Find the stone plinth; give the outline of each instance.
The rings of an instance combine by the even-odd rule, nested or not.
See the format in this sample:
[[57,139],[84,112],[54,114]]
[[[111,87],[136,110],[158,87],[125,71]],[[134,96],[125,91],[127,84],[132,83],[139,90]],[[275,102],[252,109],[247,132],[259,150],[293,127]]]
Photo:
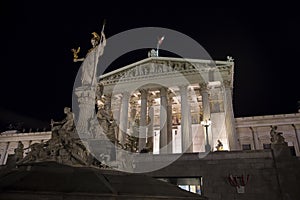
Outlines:
[[285,143],[283,144],[271,144],[271,148],[273,151],[274,157],[277,159],[284,159],[289,158],[291,157],[291,153],[289,148],[287,144]]
[[78,118],[76,122],[76,129],[79,135],[82,136],[86,135],[90,135],[89,128],[89,121],[94,117],[95,109],[95,87],[89,87],[84,86],[76,88],[75,93],[77,95],[78,99],[78,103],[79,111]]

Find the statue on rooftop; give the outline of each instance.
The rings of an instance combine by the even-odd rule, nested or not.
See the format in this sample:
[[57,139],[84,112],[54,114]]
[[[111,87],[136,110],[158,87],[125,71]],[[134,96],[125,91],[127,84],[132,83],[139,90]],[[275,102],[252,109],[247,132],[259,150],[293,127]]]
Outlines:
[[24,150],[24,146],[22,142],[20,141],[19,140],[17,148],[14,150],[16,159],[16,163],[17,162],[23,159]]
[[227,56],[227,62],[233,62],[234,60],[232,56]]
[[270,139],[272,144],[286,144],[284,137],[281,135],[284,133],[280,132],[277,132],[277,126],[271,126],[271,130],[270,133],[271,139]]

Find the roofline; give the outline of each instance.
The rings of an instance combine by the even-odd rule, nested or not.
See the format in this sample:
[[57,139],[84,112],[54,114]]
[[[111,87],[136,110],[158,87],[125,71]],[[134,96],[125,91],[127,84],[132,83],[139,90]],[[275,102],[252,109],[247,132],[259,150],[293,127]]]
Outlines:
[[194,63],[200,63],[207,64],[214,63],[217,65],[226,65],[231,64],[231,65],[235,64],[233,62],[225,61],[218,61],[208,60],[198,59],[184,58],[166,57],[150,57],[133,63],[120,68],[107,73],[99,76],[100,79],[105,78],[111,75],[128,69],[134,66],[142,64],[152,60],[171,61],[184,61]]

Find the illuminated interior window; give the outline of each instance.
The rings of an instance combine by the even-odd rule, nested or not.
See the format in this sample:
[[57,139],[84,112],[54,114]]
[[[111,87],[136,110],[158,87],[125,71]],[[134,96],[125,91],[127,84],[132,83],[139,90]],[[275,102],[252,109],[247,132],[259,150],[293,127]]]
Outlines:
[[201,195],[202,195],[202,185],[203,187],[202,177],[191,177],[185,178],[181,177],[179,178],[175,178],[171,177],[173,178],[159,178],[157,179],[166,182],[168,182],[172,184],[176,185],[180,188],[187,191]]

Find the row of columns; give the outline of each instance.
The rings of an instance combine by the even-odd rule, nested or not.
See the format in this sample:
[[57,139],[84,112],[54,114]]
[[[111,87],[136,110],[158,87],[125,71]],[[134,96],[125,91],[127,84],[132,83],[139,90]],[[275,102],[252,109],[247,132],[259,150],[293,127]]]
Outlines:
[[[163,86],[160,90],[160,141],[159,146],[161,154],[166,153],[172,153],[172,99],[168,93],[168,89]],[[147,144],[153,145],[153,122],[147,125],[147,118],[154,119],[154,110],[150,108],[152,105],[151,100],[149,100],[148,90],[144,89],[140,89],[141,97],[141,103],[138,147],[139,151],[146,148]],[[182,145],[182,152],[193,152],[192,137],[192,128],[191,111],[188,96],[188,85],[180,86],[181,104],[181,123]],[[228,136],[228,140],[230,149],[233,150],[237,149],[237,139],[235,131],[235,122],[233,112],[231,87],[226,81],[224,84],[224,96],[225,116],[226,132]],[[125,144],[128,125],[128,112],[130,96],[129,92],[126,91],[122,93],[122,99],[120,108],[119,129],[118,138],[121,144]],[[207,120],[210,119],[209,89],[207,84],[200,84],[200,93],[202,97],[203,113],[203,120]],[[208,129],[208,134],[205,134],[205,140],[209,140],[206,135],[211,135],[211,125]],[[149,135],[147,135],[147,127],[148,131]]]
[[[172,98],[170,93],[169,95],[168,89],[163,86],[160,90],[160,141],[159,145],[161,154],[166,153],[172,153]],[[144,89],[140,89],[141,97],[140,123],[139,134],[139,146],[138,144],[139,151],[146,148],[146,140],[148,145],[153,145],[153,131],[154,109],[150,107],[152,107],[153,100],[149,99],[148,90]],[[192,152],[192,137],[191,120],[191,116],[189,104],[188,99],[188,86],[180,86],[182,118],[181,116],[182,138],[182,152]],[[118,139],[122,145],[126,140],[126,132],[128,128],[128,116],[129,100],[130,96],[129,92],[126,91],[122,93],[122,97],[120,109],[120,114]],[[147,120],[148,117],[153,121],[147,125]],[[148,131],[149,135],[147,135],[147,127]]]

